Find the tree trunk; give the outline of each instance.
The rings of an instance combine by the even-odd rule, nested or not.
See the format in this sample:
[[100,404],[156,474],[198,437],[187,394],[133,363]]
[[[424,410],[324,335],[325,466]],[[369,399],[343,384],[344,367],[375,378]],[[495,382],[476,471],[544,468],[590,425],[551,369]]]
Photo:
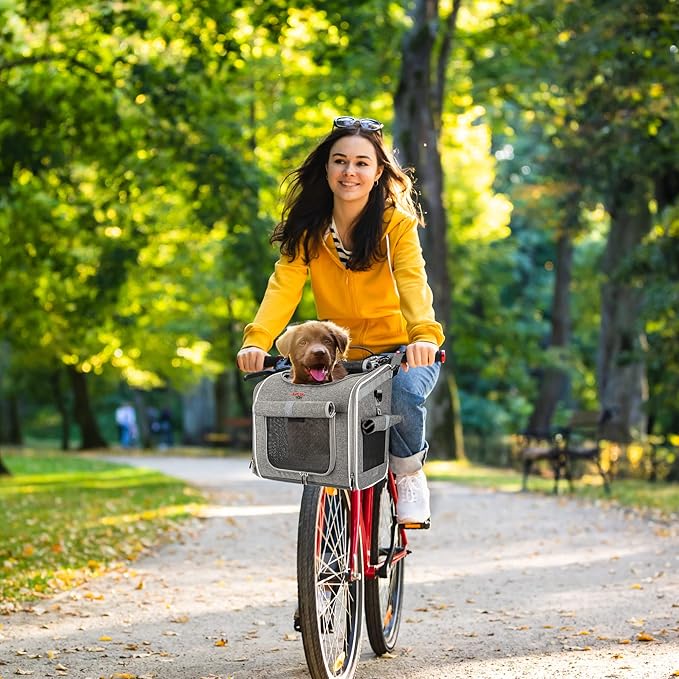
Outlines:
[[649,197],[637,178],[621,184],[616,192],[609,211],[611,215],[611,225],[601,268],[605,277],[602,287],[601,314],[601,327],[597,359],[598,390],[602,412],[606,414],[612,428],[623,433],[624,437],[644,437],[647,430],[644,408],[648,392],[645,364],[645,337],[640,319],[643,303],[643,289],[629,285],[618,273],[621,263],[634,252],[650,229],[652,221],[648,208]]
[[139,444],[142,448],[147,450],[152,448],[153,444],[148,410],[146,402],[146,393],[138,388],[133,391],[133,398],[137,421]]
[[[555,350],[564,349],[569,345],[571,330],[570,301],[570,290],[572,275],[573,246],[571,232],[577,221],[578,200],[572,202],[572,209],[567,208],[569,213],[565,218],[565,224],[557,236],[556,247],[554,288],[551,315],[551,331],[549,347]],[[527,428],[531,432],[549,432],[558,402],[564,397],[568,386],[568,375],[564,370],[548,365],[543,371],[539,391]]]
[[[445,24],[440,18],[438,0],[417,0],[412,13],[413,25],[404,38],[400,79],[395,98],[394,144],[401,165],[414,167],[417,175],[421,206],[427,226],[420,234],[425,259],[427,263],[428,279],[434,295],[434,307],[437,318],[449,337],[452,299],[451,284],[448,269],[447,219],[443,199],[443,171],[439,147],[442,105],[445,88],[445,70],[455,30],[460,0],[455,1]],[[428,403],[428,430],[433,454],[443,457],[464,457],[464,446],[458,412],[454,406],[457,396],[451,361],[448,365],[449,377],[440,380]],[[450,349],[451,342],[448,338],[445,348]]]
[[62,368],[59,368],[51,373],[50,378],[50,382],[56,407],[60,415],[61,423],[61,450],[68,451],[70,447],[70,428],[71,420],[64,393],[61,382]]
[[108,444],[104,439],[101,434],[93,412],[91,406],[87,384],[86,375],[72,366],[67,368],[69,374],[73,396],[73,404],[74,418],[81,432],[81,441],[80,450],[86,450],[102,448],[107,448]]
[[226,370],[217,376],[214,386],[215,392],[215,421],[213,431],[220,433],[225,433],[225,422],[229,415],[229,409],[230,395],[231,391],[229,387],[229,371]]
[[216,410],[215,401],[215,392],[214,383],[207,378],[203,378],[191,391],[182,394],[182,426],[184,443],[195,445],[203,445],[205,441],[205,434],[214,432],[215,414]]
[[21,427],[19,400],[15,393],[9,393],[4,398],[0,397],[0,407],[3,411],[2,416],[4,422],[0,427],[0,441],[9,444],[19,446],[23,444],[23,437]]
[[11,475],[11,471],[9,469],[5,464],[2,458],[1,453],[0,456],[0,476],[4,476]]
[[6,341],[1,341],[0,346],[0,443],[6,443],[12,445],[22,445],[23,441],[20,417],[19,400],[9,374],[9,368],[11,360],[11,345]]
[[394,140],[401,165],[415,167],[419,188],[421,193],[420,200],[427,228],[420,232],[423,249],[428,268],[429,282],[434,294],[434,304],[437,318],[446,329],[450,318],[451,298],[450,281],[447,265],[447,221],[443,199],[443,173],[439,147],[440,119],[437,115],[437,87],[432,66],[437,35],[440,25],[438,3],[431,0],[417,0],[413,14],[413,26],[404,39],[400,79],[394,102],[395,111]]

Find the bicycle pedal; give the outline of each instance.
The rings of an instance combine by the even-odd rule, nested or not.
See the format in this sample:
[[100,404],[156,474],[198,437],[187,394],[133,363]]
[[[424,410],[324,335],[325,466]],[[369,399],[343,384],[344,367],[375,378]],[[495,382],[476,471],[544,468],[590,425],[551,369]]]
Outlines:
[[405,529],[412,530],[425,530],[430,528],[432,520],[428,519],[424,522],[413,522],[398,524]]
[[295,631],[300,632],[301,632],[301,627],[300,620],[299,609],[297,608],[294,613],[293,622],[293,627]]

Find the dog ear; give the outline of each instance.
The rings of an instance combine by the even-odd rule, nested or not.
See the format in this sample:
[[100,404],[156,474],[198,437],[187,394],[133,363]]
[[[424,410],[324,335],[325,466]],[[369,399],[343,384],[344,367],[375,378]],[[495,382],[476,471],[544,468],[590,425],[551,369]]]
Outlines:
[[350,342],[350,336],[348,330],[333,323],[328,323],[329,328],[333,336],[338,349],[338,353],[344,357]]
[[290,355],[291,348],[297,326],[289,326],[282,335],[279,336],[275,343],[276,348],[280,354],[282,356],[286,357]]

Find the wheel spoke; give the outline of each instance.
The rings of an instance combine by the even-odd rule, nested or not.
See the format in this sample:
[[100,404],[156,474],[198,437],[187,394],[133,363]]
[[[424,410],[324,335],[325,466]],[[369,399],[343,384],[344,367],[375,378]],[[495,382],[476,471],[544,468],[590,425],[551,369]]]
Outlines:
[[317,646],[320,656],[318,663],[324,668],[319,677],[348,677],[352,675],[359,653],[362,609],[362,581],[351,581],[349,505],[347,494],[343,491],[331,491],[322,489],[317,491],[317,508],[313,533],[313,596],[315,600],[314,613],[315,620],[307,632],[302,628],[305,652],[314,654],[313,648]]
[[385,484],[375,489],[375,500],[373,506],[373,532],[370,552],[375,555],[375,566],[377,571],[383,569],[390,554],[397,556],[396,560],[391,562],[386,570],[386,577],[376,577],[366,581],[366,617],[368,633],[373,650],[380,655],[392,650],[395,645],[399,630],[402,607],[403,567],[404,567],[401,536],[396,521],[394,499]]

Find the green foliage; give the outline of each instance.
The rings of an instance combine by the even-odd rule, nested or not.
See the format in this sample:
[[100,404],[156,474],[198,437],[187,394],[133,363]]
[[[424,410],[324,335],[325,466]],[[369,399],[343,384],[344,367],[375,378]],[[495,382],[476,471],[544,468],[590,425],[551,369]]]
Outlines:
[[[573,342],[567,365],[574,400],[591,408],[596,402],[595,363],[599,333],[600,287],[605,230],[600,228],[611,214],[618,219],[644,211],[642,203],[652,198],[653,187],[662,187],[662,200],[676,203],[676,147],[679,124],[676,102],[677,85],[676,3],[634,2],[503,2],[482,31],[470,32],[467,43],[474,64],[472,93],[483,104],[494,131],[496,155],[501,158],[497,185],[513,202],[512,234],[525,244],[528,233],[543,252],[526,268],[528,274],[514,301],[550,280],[535,264],[550,263],[549,249],[556,236],[569,222],[563,211],[575,198],[580,204],[571,232],[576,246],[572,294]],[[649,360],[652,393],[663,391],[673,359],[664,348]],[[625,262],[606,263],[614,283],[625,285]],[[527,346],[541,365],[551,362],[530,339]],[[549,319],[548,298],[535,299],[537,314]],[[661,273],[664,282],[655,290],[673,288],[671,270]],[[646,286],[641,276],[635,284]],[[619,355],[619,362],[632,359]],[[656,306],[650,296],[647,303]]]
[[[216,0],[126,4],[51,1],[0,4],[0,339],[10,347],[1,376],[2,390],[19,391],[40,406],[51,399],[45,378],[69,364],[95,377],[94,400],[124,383],[129,386],[184,388],[202,377],[231,369],[244,324],[252,320],[277,254],[267,239],[280,213],[280,183],[339,114],[368,115],[390,123],[409,4],[378,0],[359,3]],[[531,2],[463,3],[449,64],[440,148],[445,174],[444,198],[449,219],[449,268],[453,284],[452,361],[461,392],[464,425],[481,434],[522,429],[536,394],[536,375],[551,365],[568,370],[573,400],[588,408],[596,406],[596,352],[600,319],[600,270],[609,212],[637,177],[648,194],[654,184],[670,187],[657,207],[655,230],[618,276],[630,275],[645,291],[652,407],[660,430],[679,429],[672,399],[677,390],[676,249],[672,191],[677,142],[675,2]],[[545,351],[550,329],[556,236],[569,220],[570,198],[577,195],[578,210],[572,226],[575,249],[572,294],[573,341],[568,351]],[[315,313],[307,291],[298,317]]]

